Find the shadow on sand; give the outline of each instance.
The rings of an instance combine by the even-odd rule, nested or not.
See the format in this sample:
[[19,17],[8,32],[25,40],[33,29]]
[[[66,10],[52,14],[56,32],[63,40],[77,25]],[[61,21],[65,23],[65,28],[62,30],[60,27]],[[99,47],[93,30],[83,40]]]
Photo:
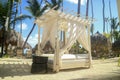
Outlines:
[[10,63],[12,62],[7,62],[7,64],[5,63],[0,64],[0,76],[3,80],[5,77],[11,77],[18,76],[22,76],[35,75],[39,75],[37,74],[41,75],[52,74],[56,74],[50,69],[49,68],[47,73],[46,73],[43,71],[38,73],[32,74],[31,71],[31,64],[19,62],[14,62]]

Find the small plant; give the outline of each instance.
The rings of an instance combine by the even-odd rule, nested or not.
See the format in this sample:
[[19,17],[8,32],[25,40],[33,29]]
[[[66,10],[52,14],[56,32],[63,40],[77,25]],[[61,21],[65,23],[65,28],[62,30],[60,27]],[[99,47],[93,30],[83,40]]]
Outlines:
[[105,59],[105,57],[101,57],[101,60],[104,61]]
[[2,57],[4,58],[9,58],[9,55],[7,54]]

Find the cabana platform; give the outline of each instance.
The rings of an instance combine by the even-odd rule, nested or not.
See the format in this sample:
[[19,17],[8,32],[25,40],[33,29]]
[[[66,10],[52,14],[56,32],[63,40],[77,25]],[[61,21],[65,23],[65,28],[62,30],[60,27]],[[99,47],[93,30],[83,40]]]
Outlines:
[[[87,54],[63,54],[61,58],[61,60],[60,65],[61,63],[60,69],[65,69],[78,68],[84,67],[88,68],[89,66],[88,67],[89,63],[88,56]],[[51,53],[50,56],[42,54],[44,55],[41,56],[45,56],[49,57],[48,60],[48,68],[53,69],[54,55],[51,56]]]

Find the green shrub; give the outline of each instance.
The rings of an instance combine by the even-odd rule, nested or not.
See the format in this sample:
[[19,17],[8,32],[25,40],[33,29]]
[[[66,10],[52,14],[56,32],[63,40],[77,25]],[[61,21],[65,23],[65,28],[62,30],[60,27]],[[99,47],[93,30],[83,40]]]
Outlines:
[[6,54],[2,57],[4,58],[8,58],[11,57],[7,54]]

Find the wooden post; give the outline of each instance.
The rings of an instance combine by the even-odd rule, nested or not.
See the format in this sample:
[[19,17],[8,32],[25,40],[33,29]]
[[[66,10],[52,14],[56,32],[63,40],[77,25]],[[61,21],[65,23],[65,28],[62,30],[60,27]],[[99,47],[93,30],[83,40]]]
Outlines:
[[[59,41],[59,34],[58,27],[57,27],[57,31],[56,40],[56,44],[54,56],[54,60],[53,67],[53,71],[58,72],[59,72],[60,66],[60,59],[59,48],[60,50]],[[58,24],[58,20],[59,20],[58,18],[56,25],[57,26],[60,26]]]
[[89,49],[90,49],[89,52],[89,69],[91,66],[92,59],[91,50],[91,43],[90,30],[90,24],[87,26],[88,30],[88,37]]
[[40,27],[38,27],[38,49],[37,53],[38,51],[37,55],[38,55],[42,54],[40,52]]

